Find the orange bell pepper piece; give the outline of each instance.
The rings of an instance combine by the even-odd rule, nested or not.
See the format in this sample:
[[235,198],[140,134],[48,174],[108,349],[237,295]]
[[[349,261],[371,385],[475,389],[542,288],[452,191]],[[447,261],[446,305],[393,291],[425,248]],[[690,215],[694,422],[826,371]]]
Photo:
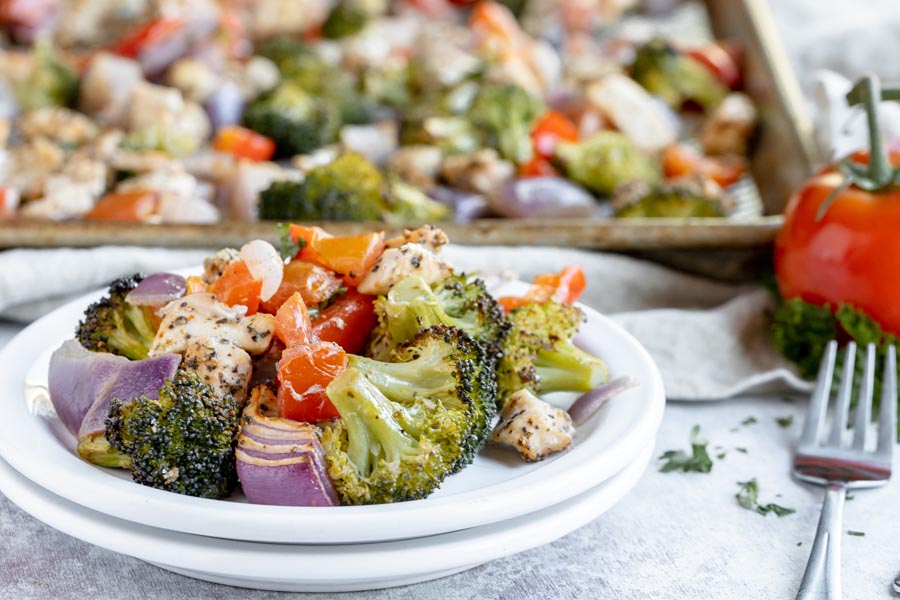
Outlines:
[[276,314],[275,335],[288,347],[306,344],[312,339],[312,325],[306,305],[299,293],[294,293],[288,300],[281,305]]
[[213,286],[213,292],[219,300],[231,306],[240,305],[247,306],[247,315],[254,315],[259,309],[262,282],[253,278],[245,262],[240,260],[230,264]]
[[279,389],[278,394],[279,414],[284,418],[313,423],[341,416],[329,400],[325,391],[329,383],[343,371],[347,362],[346,353],[338,344],[316,341],[307,345],[293,346],[285,349],[278,364]]
[[114,192],[101,197],[92,209],[85,214],[83,218],[87,220],[104,221],[137,222],[142,222],[155,212],[158,200],[158,196],[155,192],[146,190],[127,192]]

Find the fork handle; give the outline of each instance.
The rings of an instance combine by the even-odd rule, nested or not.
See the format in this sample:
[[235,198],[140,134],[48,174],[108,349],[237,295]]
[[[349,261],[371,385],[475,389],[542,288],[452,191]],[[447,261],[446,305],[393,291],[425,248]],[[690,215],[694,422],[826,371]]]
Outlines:
[[797,600],[841,600],[841,581],[840,554],[843,504],[846,496],[847,486],[845,482],[829,482],[827,486],[821,514],[811,552],[797,596]]

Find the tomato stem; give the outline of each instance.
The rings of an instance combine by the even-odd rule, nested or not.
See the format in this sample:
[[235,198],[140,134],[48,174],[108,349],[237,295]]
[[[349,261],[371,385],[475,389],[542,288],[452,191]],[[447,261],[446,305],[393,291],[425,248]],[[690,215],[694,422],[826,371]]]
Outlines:
[[864,190],[872,192],[884,191],[894,186],[896,173],[892,166],[880,129],[878,110],[878,103],[884,99],[900,99],[900,90],[894,89],[882,90],[879,78],[872,74],[862,77],[846,95],[849,106],[863,105],[866,112],[870,147],[868,166],[863,166],[848,158],[841,162],[841,170],[849,182]]

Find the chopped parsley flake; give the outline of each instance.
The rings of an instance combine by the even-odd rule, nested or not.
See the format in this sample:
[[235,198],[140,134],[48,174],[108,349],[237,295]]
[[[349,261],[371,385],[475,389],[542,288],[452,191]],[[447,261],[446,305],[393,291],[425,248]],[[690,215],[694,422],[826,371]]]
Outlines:
[[700,428],[698,424],[692,428],[690,437],[691,451],[690,455],[681,450],[668,450],[658,458],[667,461],[660,469],[663,473],[674,471],[710,473],[713,463],[707,451],[707,441],[699,438]]
[[756,418],[752,416],[749,416],[740,423],[744,426],[748,426],[754,424],[758,422]]
[[775,513],[779,517],[785,516],[790,514],[796,512],[794,509],[788,508],[772,503],[761,505],[758,502],[759,488],[755,478],[748,481],[736,483],[742,488],[735,496],[740,506],[744,508],[759,513],[757,514],[766,515],[771,512]]
[[859,537],[863,537],[865,536],[865,532],[858,531],[852,530],[847,530],[847,534],[853,536]]
[[747,448],[743,447],[736,447],[735,450],[744,454],[748,454],[748,452]]
[[789,415],[784,417],[776,418],[776,421],[779,426],[783,428],[789,428],[793,423],[794,419],[794,415]]

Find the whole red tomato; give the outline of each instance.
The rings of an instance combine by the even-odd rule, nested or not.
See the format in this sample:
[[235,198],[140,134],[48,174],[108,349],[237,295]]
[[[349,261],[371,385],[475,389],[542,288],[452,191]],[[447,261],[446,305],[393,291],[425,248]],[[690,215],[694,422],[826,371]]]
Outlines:
[[[843,177],[832,168],[815,176],[793,196],[785,212],[785,224],[775,240],[775,270],[782,296],[788,299],[797,298],[819,305],[848,303],[868,314],[888,332],[900,335],[900,212],[900,189],[870,193],[853,186],[840,193],[824,213],[820,215],[820,207],[833,191],[843,183]],[[862,164],[868,163],[868,154],[860,153],[853,156],[853,161]],[[900,153],[892,152],[890,158],[892,165],[900,165]]]

